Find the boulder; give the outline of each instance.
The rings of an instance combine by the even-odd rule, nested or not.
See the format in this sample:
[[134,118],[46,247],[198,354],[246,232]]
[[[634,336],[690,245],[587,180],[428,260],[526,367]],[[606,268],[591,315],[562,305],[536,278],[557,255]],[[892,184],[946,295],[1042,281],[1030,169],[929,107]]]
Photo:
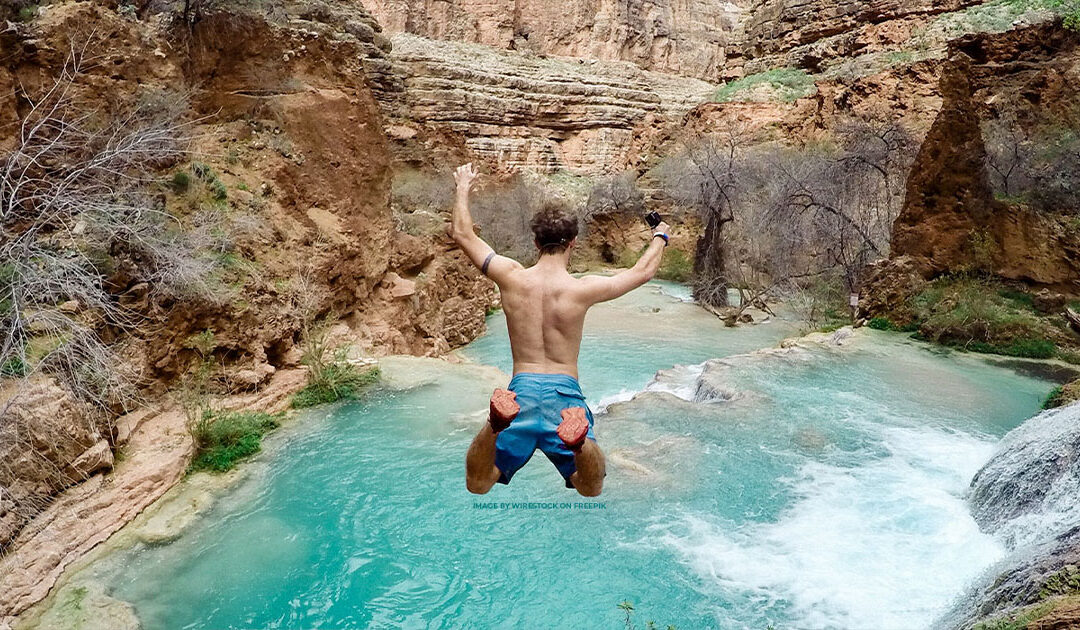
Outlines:
[[114,462],[114,457],[110,444],[105,440],[101,440],[85,451],[71,464],[71,468],[79,474],[85,477],[88,477],[98,472],[110,470],[113,466]]

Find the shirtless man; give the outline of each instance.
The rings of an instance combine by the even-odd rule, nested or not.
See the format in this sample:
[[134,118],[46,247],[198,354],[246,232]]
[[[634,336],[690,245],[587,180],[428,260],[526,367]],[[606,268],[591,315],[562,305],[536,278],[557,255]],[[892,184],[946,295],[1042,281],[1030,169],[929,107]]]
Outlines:
[[528,268],[509,258],[500,256],[474,232],[468,197],[478,173],[470,163],[455,170],[457,193],[449,234],[480,270],[497,283],[508,326],[513,359],[513,377],[507,389],[497,389],[492,396],[488,420],[472,442],[466,456],[466,487],[472,493],[485,494],[497,483],[507,483],[539,447],[560,472],[569,487],[590,498],[601,494],[606,462],[592,432],[593,419],[577,380],[577,365],[585,314],[592,305],[620,297],[654,277],[669,239],[669,226],[663,222],[656,227],[651,243],[635,265],[612,276],[571,277],[566,268],[578,233],[578,221],[556,205],[545,205],[530,223],[540,255],[536,264]]

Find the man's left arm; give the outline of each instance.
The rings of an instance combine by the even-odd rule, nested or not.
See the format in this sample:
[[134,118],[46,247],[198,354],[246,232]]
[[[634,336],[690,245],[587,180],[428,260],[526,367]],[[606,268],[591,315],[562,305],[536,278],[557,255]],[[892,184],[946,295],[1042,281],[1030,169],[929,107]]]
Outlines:
[[472,263],[495,282],[501,284],[511,272],[523,268],[521,264],[508,257],[497,255],[492,247],[475,233],[469,205],[469,198],[472,187],[476,180],[478,173],[473,165],[469,163],[455,170],[455,179],[457,186],[454,207],[448,233],[469,258]]

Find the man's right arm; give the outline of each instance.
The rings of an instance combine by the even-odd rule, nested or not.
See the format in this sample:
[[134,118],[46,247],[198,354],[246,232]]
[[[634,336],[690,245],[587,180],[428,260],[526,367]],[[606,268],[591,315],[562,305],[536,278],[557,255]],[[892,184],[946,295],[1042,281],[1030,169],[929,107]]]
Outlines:
[[456,169],[455,174],[456,186],[455,203],[447,233],[465,253],[473,264],[501,287],[511,272],[521,269],[521,264],[509,258],[495,254],[493,248],[475,234],[469,204],[469,197],[472,186],[479,174],[470,162]]
[[653,237],[648,247],[633,267],[621,271],[612,276],[588,276],[582,279],[585,289],[586,299],[590,305],[615,299],[643,285],[652,279],[658,271],[667,240],[655,235],[659,234],[670,235],[670,227],[665,223],[661,223],[655,228]]

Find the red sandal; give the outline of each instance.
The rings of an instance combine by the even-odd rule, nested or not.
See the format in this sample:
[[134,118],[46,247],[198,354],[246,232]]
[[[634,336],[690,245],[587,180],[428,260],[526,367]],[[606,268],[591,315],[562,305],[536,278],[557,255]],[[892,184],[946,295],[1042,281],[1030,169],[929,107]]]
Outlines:
[[562,422],[557,429],[557,434],[567,448],[574,452],[579,452],[583,445],[589,429],[589,424],[585,409],[581,407],[569,407],[561,411]]
[[490,424],[494,433],[498,433],[507,428],[516,417],[520,411],[520,407],[516,401],[516,393],[505,389],[496,389],[493,393],[490,400],[489,419]]

